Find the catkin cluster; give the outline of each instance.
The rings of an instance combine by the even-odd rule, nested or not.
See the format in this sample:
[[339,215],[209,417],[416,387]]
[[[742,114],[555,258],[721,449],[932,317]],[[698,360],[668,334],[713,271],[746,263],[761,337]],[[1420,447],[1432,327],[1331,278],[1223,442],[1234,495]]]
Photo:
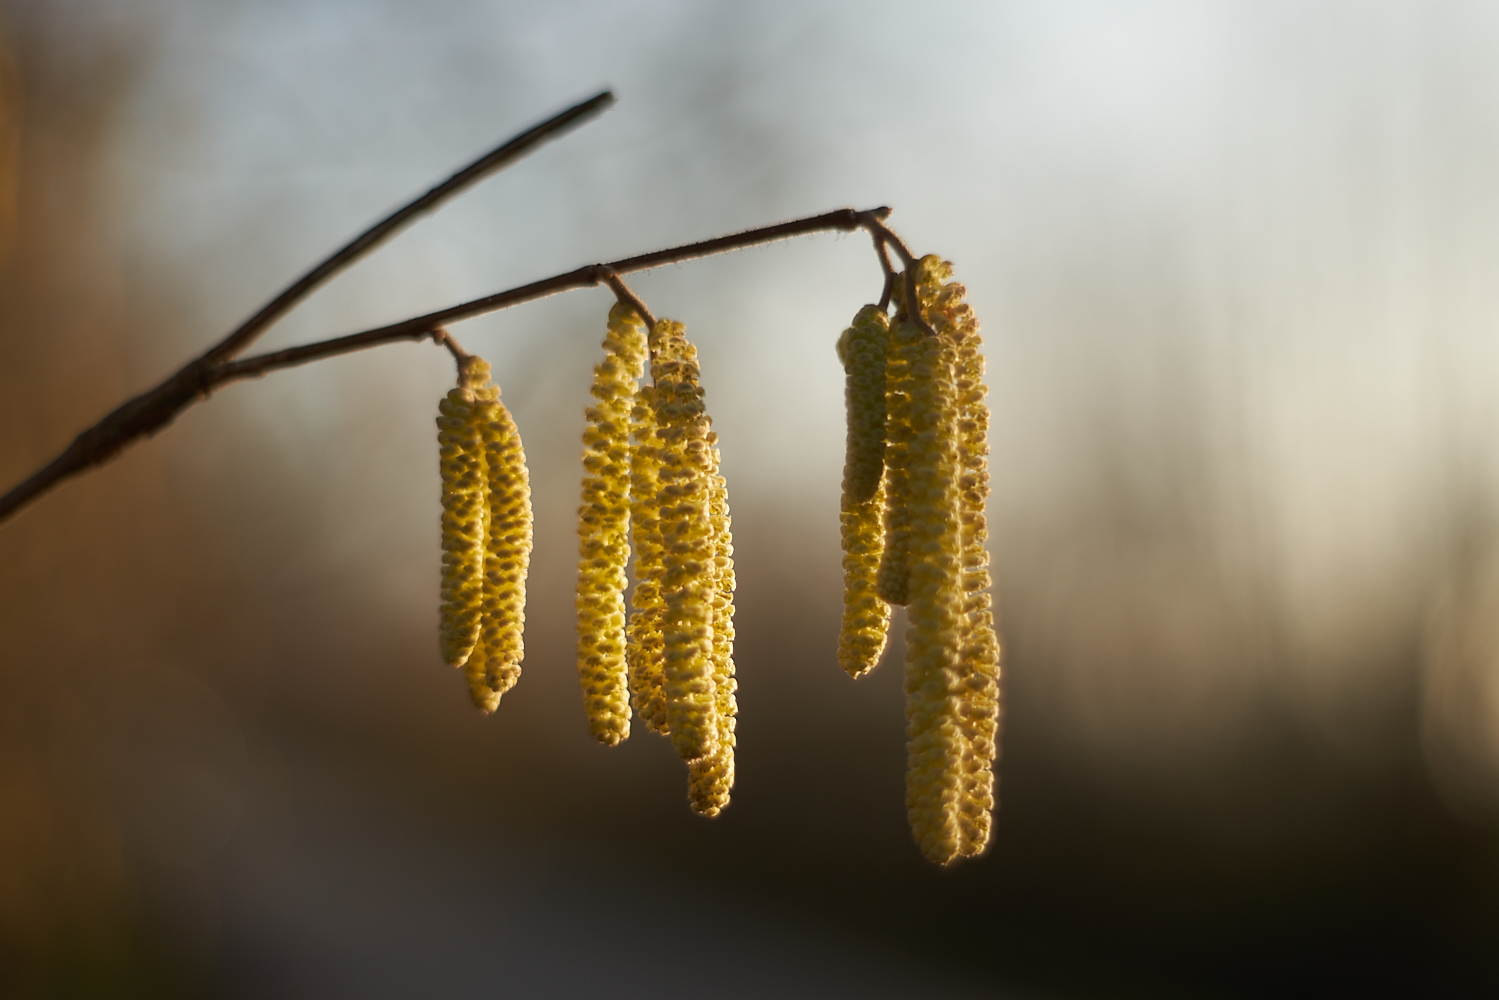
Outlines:
[[528,475],[518,430],[490,380],[490,365],[479,357],[467,356],[459,364],[459,383],[440,403],[437,421],[443,510],[441,518],[443,558],[440,598],[440,650],[445,663],[465,669],[473,701],[482,710],[491,713],[518,678],[523,650],[525,586],[532,541],[532,515]]
[[[636,389],[648,349],[643,325],[626,306],[612,310],[605,342],[606,359],[598,366],[584,440],[584,502],[580,510],[579,667],[590,728],[598,740],[611,745],[629,736],[629,700],[649,730],[665,735],[689,766],[689,800],[695,811],[712,817],[727,805],[734,778],[735,683],[732,663],[734,579],[726,484],[720,474],[717,441],[705,408],[696,353],[678,322],[660,320],[648,337],[651,383]],[[636,582],[629,619],[625,621],[623,598],[632,537]]]
[[[994,630],[984,508],[989,492],[987,431],[989,420],[977,323],[960,284],[950,282],[951,265],[928,255],[914,269],[918,302],[908,303],[897,280],[897,312],[886,333],[884,310],[866,306],[840,340],[839,352],[847,373],[848,449],[842,506],[846,608],[838,655],[842,666],[855,676],[872,667],[884,645],[890,604],[907,605],[905,683],[908,746],[907,809],[914,836],[925,857],[941,864],[983,852],[991,836],[999,715],[999,644]],[[870,494],[871,469],[880,469],[878,485]],[[878,409],[876,384],[884,396]],[[876,432],[876,411],[884,423]]]

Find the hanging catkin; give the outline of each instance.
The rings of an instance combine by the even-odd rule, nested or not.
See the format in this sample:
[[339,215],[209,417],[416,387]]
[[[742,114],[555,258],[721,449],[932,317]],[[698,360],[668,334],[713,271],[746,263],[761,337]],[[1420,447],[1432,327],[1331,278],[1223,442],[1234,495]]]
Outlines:
[[451,666],[462,666],[469,658],[478,637],[482,604],[482,581],[484,550],[484,521],[487,505],[482,436],[482,416],[476,410],[475,388],[488,382],[490,366],[481,359],[471,356],[460,365],[459,384],[440,401],[437,419],[442,512],[441,519],[442,560],[439,639],[442,659]]
[[719,471],[720,457],[715,432],[707,435],[711,468],[710,519],[713,534],[712,669],[717,715],[717,744],[713,753],[689,762],[689,801],[695,811],[709,817],[716,816],[728,803],[735,776],[736,684],[732,657],[734,636],[732,599],[735,586],[732,540],[726,483]]
[[882,308],[871,305],[863,307],[838,342],[838,353],[846,372],[847,445],[840,513],[844,577],[844,607],[838,647],[839,664],[855,679],[876,665],[885,647],[890,618],[890,606],[876,593],[876,579],[884,542],[883,518],[885,503],[883,476],[886,441],[886,373],[889,342],[888,318]]
[[899,350],[911,358],[907,479],[910,567],[905,683],[908,745],[907,812],[919,848],[928,859],[945,865],[957,855],[961,837],[958,821],[962,765],[966,743],[959,724],[956,674],[963,614],[960,575],[957,414],[951,352],[942,338],[928,335],[909,319],[896,323],[892,336]]
[[533,519],[528,476],[521,440],[513,419],[499,398],[499,388],[490,385],[482,390],[476,408],[484,418],[481,424],[487,480],[487,507],[480,638],[466,666],[471,695],[480,710],[492,713],[502,697],[518,681],[522,656],[526,581],[533,538]]
[[624,592],[629,551],[630,505],[630,417],[647,352],[645,326],[633,309],[619,303],[610,310],[606,331],[604,360],[596,366],[591,394],[597,402],[585,414],[583,500],[579,513],[579,576],[576,603],[578,618],[578,669],[590,731],[599,742],[613,746],[628,737],[630,726],[629,688],[626,669]]
[[965,740],[959,808],[960,853],[969,857],[983,852],[990,839],[994,805],[994,761],[998,752],[1000,651],[993,618],[985,507],[989,494],[988,451],[989,413],[978,324],[960,283],[950,282],[951,265],[932,255],[921,259],[917,273],[919,292],[927,319],[952,352],[956,394],[959,470],[958,479],[963,617],[958,664],[959,724]]
[[[630,487],[631,495],[630,507],[636,582],[631,599],[633,610],[628,620],[626,652],[630,695],[634,710],[650,731],[668,736],[663,678],[663,643],[662,626],[664,606],[661,596],[662,549],[658,497],[660,462],[655,421],[655,388],[648,384],[639,388],[631,413]],[[652,332],[652,349],[656,345]]]
[[712,668],[712,619],[714,543],[709,508],[712,487],[708,420],[704,408],[695,348],[686,340],[681,323],[659,319],[654,333],[659,346],[652,363],[656,428],[660,460],[658,493],[659,531],[662,545],[660,591],[662,603],[663,671],[667,723],[674,749],[685,761],[711,754],[717,748],[719,723]]
[[[884,454],[884,497],[883,516],[884,542],[879,561],[876,578],[877,595],[889,604],[904,605],[908,603],[910,564],[910,519],[908,489],[908,467],[911,434],[910,415],[913,362],[918,340],[897,338],[892,328],[886,367],[886,438]],[[898,326],[904,319],[904,306],[900,304],[894,321]],[[904,282],[896,280],[896,289],[900,289]]]

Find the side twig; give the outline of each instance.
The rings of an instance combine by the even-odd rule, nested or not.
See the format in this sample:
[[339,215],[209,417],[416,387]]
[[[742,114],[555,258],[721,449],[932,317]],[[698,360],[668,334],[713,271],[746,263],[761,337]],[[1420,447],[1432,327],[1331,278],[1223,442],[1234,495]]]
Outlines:
[[459,359],[461,350],[444,328],[447,324],[570,290],[608,283],[622,301],[628,301],[653,326],[654,322],[644,304],[625,287],[619,275],[820,231],[869,229],[878,241],[890,242],[907,262],[908,281],[913,268],[909,251],[882,222],[891,210],[883,207],[861,212],[848,208],[601,264],[593,264],[448,308],[370,330],[238,360],[215,363],[201,357],[157,387],[133,399],[78,436],[68,450],[0,499],[0,522],[56,483],[110,457],[133,441],[152,434],[220,385],[327,358],[393,342],[429,339],[448,348]]
[[[0,523],[64,479],[111,458],[129,443],[158,431],[180,411],[207,393],[216,383],[216,367],[245,349],[266,329],[322,283],[370,251],[418,215],[434,210],[444,201],[614,103],[613,93],[606,90],[518,134],[373,226],[302,276],[210,349],[157,386],[123,404],[80,435],[59,456],[0,497]],[[418,336],[430,335],[431,327],[419,331]]]

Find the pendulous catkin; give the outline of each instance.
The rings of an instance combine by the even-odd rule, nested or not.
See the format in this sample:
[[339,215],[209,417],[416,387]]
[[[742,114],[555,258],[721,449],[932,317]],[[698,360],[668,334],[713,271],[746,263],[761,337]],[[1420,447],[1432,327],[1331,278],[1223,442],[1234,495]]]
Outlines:
[[885,502],[883,478],[886,443],[886,374],[889,344],[888,318],[882,308],[871,305],[863,307],[838,342],[838,353],[846,372],[847,444],[840,512],[844,578],[844,603],[838,650],[839,664],[855,679],[876,665],[885,647],[891,614],[889,605],[876,593],[876,580],[885,541],[883,521]]
[[929,860],[946,865],[958,853],[961,837],[958,821],[962,760],[966,744],[959,724],[956,677],[963,612],[957,483],[959,469],[956,394],[949,349],[942,338],[928,335],[910,319],[896,322],[892,339],[911,360],[909,411],[909,457],[907,463],[907,506],[909,521],[909,593],[905,680],[908,751],[907,780],[907,813],[918,847]]
[[515,684],[523,651],[525,584],[532,542],[532,514],[524,455],[516,426],[499,398],[499,389],[489,383],[491,368],[482,358],[469,355],[459,361],[459,384],[439,403],[438,432],[441,480],[443,561],[440,612],[440,649],[446,663],[464,667],[473,701],[485,712],[493,711],[503,694]]
[[[913,338],[897,338],[892,327],[887,357],[886,374],[886,433],[883,486],[884,490],[883,523],[884,544],[876,574],[877,595],[891,605],[906,605],[909,599],[910,553],[910,528],[908,482],[908,465],[911,447],[910,412],[914,355],[919,341]],[[897,312],[896,325],[902,321],[902,314]]]
[[597,402],[585,413],[583,501],[579,511],[579,575],[576,602],[578,617],[577,663],[590,732],[600,743],[615,745],[628,737],[630,728],[629,684],[627,679],[624,593],[629,555],[631,452],[631,414],[648,352],[645,325],[632,308],[619,303],[610,311],[604,343],[605,359],[597,365],[591,393]]
[[993,618],[985,507],[989,495],[988,444],[989,413],[978,324],[960,283],[951,282],[951,265],[932,255],[919,261],[916,278],[925,317],[951,352],[957,408],[958,474],[958,502],[963,614],[957,672],[958,722],[965,741],[959,796],[960,855],[973,856],[982,853],[990,839],[994,806],[994,762],[998,753],[1000,649]]
[[712,670],[717,716],[717,743],[713,753],[689,762],[689,802],[695,811],[709,817],[715,816],[728,804],[735,777],[736,682],[732,657],[734,636],[732,599],[735,586],[732,540],[726,483],[719,471],[720,458],[716,433],[708,432],[711,486],[709,511],[714,542],[712,620],[713,637]]
[[636,582],[631,599],[632,611],[628,619],[626,652],[630,697],[635,712],[650,731],[668,736],[663,679],[663,648],[662,625],[664,606],[661,596],[662,548],[657,497],[660,467],[655,418],[655,387],[648,384],[639,388],[630,416],[630,509]]
[[484,521],[487,509],[487,488],[482,437],[482,416],[478,411],[474,386],[488,382],[490,368],[480,358],[468,358],[460,369],[459,384],[439,402],[438,435],[442,514],[441,519],[442,561],[439,640],[442,659],[451,666],[462,666],[469,658],[478,638],[482,605],[482,582],[484,551]]
[[656,431],[659,462],[657,500],[661,549],[659,589],[662,605],[662,666],[666,721],[676,754],[688,761],[710,755],[717,749],[719,732],[718,704],[714,689],[712,623],[714,540],[709,508],[712,482],[708,419],[705,411],[695,348],[686,340],[681,323],[660,319],[652,336],[657,345],[652,361]]

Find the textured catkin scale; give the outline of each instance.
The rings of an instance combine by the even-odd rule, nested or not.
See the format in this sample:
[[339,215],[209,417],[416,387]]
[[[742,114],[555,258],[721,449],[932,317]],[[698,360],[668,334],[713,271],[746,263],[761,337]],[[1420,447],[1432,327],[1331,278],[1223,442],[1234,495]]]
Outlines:
[[714,542],[709,510],[712,485],[708,419],[705,412],[695,349],[686,341],[681,323],[660,319],[653,335],[659,346],[652,364],[656,429],[660,461],[658,490],[659,532],[661,540],[662,662],[666,716],[673,748],[682,759],[691,761],[711,754],[718,748],[719,723],[712,664],[713,640],[712,622]]
[[907,472],[910,455],[911,429],[909,420],[913,357],[922,335],[919,327],[905,320],[899,312],[891,329],[886,372],[886,440],[884,456],[884,508],[883,512],[884,544],[880,557],[876,580],[878,597],[890,604],[903,605],[908,604],[910,563],[910,525]]
[[855,679],[876,665],[885,647],[891,614],[889,605],[877,595],[876,581],[885,539],[883,520],[885,505],[883,477],[886,442],[886,375],[889,340],[888,318],[881,308],[866,305],[838,341],[838,352],[846,373],[847,445],[840,513],[845,590],[838,650],[839,664]]
[[718,720],[716,749],[709,755],[689,762],[689,800],[694,811],[709,817],[715,816],[728,805],[735,778],[736,683],[732,658],[734,637],[732,598],[735,587],[732,540],[726,483],[719,471],[720,455],[716,446],[716,434],[708,434],[711,468],[710,518],[714,541],[712,621],[713,634],[712,669]]
[[886,373],[889,336],[887,315],[876,305],[866,305],[857,314],[852,324],[839,338],[838,353],[845,367],[847,432],[843,490],[844,500],[854,503],[867,502],[873,497],[881,481],[886,443]]
[[484,521],[486,506],[484,461],[480,421],[475,411],[476,397],[471,389],[461,385],[453,389],[440,401],[437,419],[442,512],[441,519],[442,557],[439,639],[442,659],[451,666],[461,666],[468,660],[478,637],[482,604],[482,577]]
[[962,838],[959,821],[963,760],[967,744],[959,720],[958,658],[963,619],[963,599],[960,577],[961,546],[957,488],[959,473],[956,394],[951,353],[943,338],[926,336],[910,321],[898,322],[894,339],[914,342],[911,356],[909,419],[910,434],[907,479],[910,543],[909,598],[905,682],[908,739],[907,810],[915,839],[925,858],[944,865],[958,856]]
[[952,266],[931,255],[921,260],[917,273],[918,289],[926,318],[942,339],[953,360],[959,465],[958,502],[963,612],[958,663],[959,723],[965,742],[959,805],[960,853],[968,857],[982,853],[990,839],[994,806],[994,762],[997,756],[999,720],[1000,645],[994,628],[985,511],[989,491],[988,444],[989,415],[978,325],[961,284],[949,281]]
[[626,668],[624,592],[629,551],[630,505],[630,417],[647,352],[645,327],[632,308],[617,304],[610,312],[604,342],[605,358],[596,368],[591,393],[597,403],[587,410],[584,437],[582,504],[579,513],[579,575],[576,603],[578,618],[578,669],[590,731],[594,738],[609,746],[628,738],[630,726],[629,688]]
[[655,388],[648,384],[639,388],[630,418],[631,445],[630,460],[631,517],[636,583],[631,599],[633,610],[628,620],[626,653],[630,696],[634,710],[649,730],[668,736],[663,675],[663,626],[664,604],[661,598],[662,549],[658,496],[660,463],[655,420]]
[[844,604],[838,644],[838,663],[851,677],[858,678],[877,665],[886,645],[891,617],[891,606],[878,596],[875,584],[878,566],[884,543],[882,517],[884,505],[884,487],[882,483],[872,500],[851,505],[845,498],[840,514],[844,578]]
[[486,523],[482,623],[475,656],[470,659],[467,671],[471,694],[476,705],[486,712],[493,711],[500,699],[518,681],[522,659],[526,581],[533,539],[533,520],[528,473],[520,436],[511,415],[499,400],[499,390],[491,385],[481,391],[482,432],[487,476],[488,517]]

